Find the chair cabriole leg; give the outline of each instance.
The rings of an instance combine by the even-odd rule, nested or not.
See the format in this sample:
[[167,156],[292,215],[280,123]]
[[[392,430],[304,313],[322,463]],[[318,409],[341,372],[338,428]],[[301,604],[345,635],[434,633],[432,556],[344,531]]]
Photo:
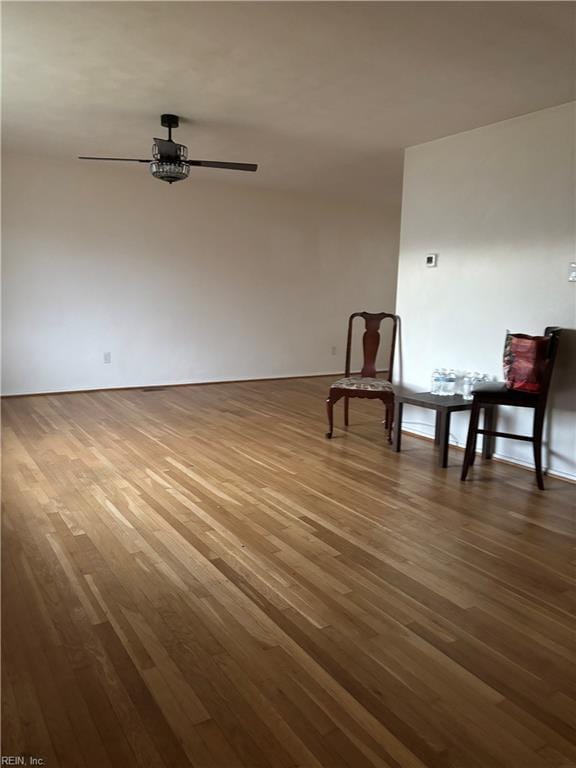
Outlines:
[[401,428],[403,408],[403,403],[396,399],[395,402],[393,422],[394,434],[394,448],[396,452],[400,452],[401,448]]
[[333,434],[333,412],[334,402],[330,396],[326,401],[327,412],[329,428],[328,432],[326,434],[326,438],[331,439]]

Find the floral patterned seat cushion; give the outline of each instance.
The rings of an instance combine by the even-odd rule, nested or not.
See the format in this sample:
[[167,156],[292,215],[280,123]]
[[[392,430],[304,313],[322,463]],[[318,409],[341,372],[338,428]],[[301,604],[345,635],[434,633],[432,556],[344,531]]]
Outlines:
[[385,379],[381,379],[368,377],[354,376],[350,376],[341,379],[332,384],[331,388],[347,389],[394,392],[393,385]]

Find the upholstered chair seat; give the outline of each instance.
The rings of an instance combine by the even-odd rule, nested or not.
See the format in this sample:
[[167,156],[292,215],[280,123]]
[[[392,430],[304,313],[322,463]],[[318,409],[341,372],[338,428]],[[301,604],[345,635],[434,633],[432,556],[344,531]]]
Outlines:
[[394,392],[393,385],[385,379],[381,379],[370,377],[354,376],[351,376],[340,379],[331,385],[331,388],[380,391]]

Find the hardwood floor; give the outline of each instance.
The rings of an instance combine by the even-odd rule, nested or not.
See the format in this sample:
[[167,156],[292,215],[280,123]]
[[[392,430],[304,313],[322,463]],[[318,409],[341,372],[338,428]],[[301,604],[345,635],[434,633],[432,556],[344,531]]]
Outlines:
[[437,469],[431,444],[406,437],[404,453],[396,455],[386,443],[381,410],[373,403],[352,403],[350,432],[338,428],[332,441],[325,440],[325,379],[295,380],[20,398],[3,401],[3,754],[43,757],[45,765],[85,768],[179,767],[244,768],[470,768],[576,766],[576,701],[573,539],[575,528],[576,486],[549,479],[547,492],[537,492],[530,472],[500,464],[478,464],[466,485],[458,481],[462,454],[453,453],[449,470]]

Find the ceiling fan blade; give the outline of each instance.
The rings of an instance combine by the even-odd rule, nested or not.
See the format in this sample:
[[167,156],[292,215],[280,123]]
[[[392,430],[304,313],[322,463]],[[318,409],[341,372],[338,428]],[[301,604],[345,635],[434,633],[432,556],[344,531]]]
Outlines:
[[110,161],[133,162],[145,163],[149,163],[152,161],[147,159],[125,158],[119,158],[99,157],[79,156],[78,159],[95,160]]
[[255,172],[258,168],[258,164],[248,163],[220,162],[216,161],[196,160],[187,160],[186,162],[191,166],[196,166],[212,168],[217,168],[234,170]]

